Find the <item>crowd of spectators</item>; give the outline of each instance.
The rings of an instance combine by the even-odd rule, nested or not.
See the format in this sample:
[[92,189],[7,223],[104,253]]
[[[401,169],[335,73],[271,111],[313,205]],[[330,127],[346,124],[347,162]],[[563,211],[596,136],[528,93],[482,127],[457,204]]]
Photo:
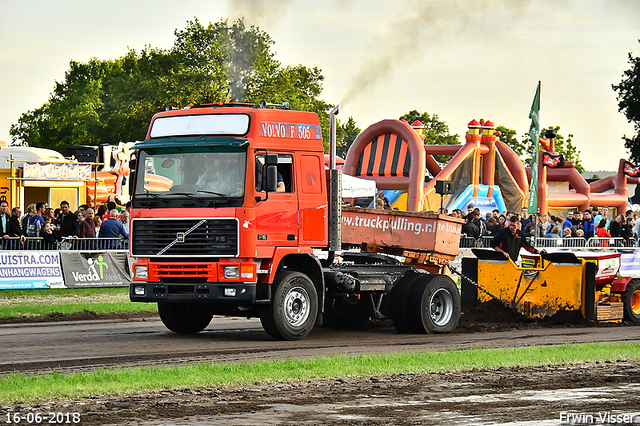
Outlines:
[[449,215],[460,218],[464,218],[465,222],[462,227],[462,236],[477,238],[491,236],[495,236],[499,230],[504,228],[512,216],[516,216],[518,229],[522,231],[526,237],[547,238],[583,238],[588,240],[593,237],[604,238],[620,238],[626,246],[637,240],[640,233],[640,221],[632,209],[616,216],[610,216],[610,210],[607,206],[600,209],[596,207],[582,211],[578,210],[569,210],[564,218],[558,216],[542,214],[529,214],[524,207],[521,212],[500,212],[497,208],[483,216],[478,208],[469,203],[466,215],[459,209],[453,210]]
[[0,206],[1,236],[5,243],[4,247],[8,246],[7,241],[12,240],[20,240],[20,245],[24,247],[25,241],[39,237],[42,241],[40,247],[44,249],[54,249],[64,240],[89,239],[101,238],[110,239],[128,238],[129,204],[120,210],[114,201],[98,206],[97,211],[85,204],[81,205],[76,212],[71,212],[69,202],[61,201],[59,208],[50,208],[47,202],[30,203],[26,206],[24,216],[21,207],[13,207],[9,213],[7,200],[0,200]]

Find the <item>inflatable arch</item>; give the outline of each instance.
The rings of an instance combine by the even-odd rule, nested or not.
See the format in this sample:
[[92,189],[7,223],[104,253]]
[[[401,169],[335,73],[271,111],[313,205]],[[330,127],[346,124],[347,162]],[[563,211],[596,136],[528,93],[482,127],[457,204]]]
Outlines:
[[[467,203],[472,203],[484,213],[496,208],[502,211],[518,211],[527,204],[531,174],[530,169],[524,166],[518,156],[505,144],[499,140],[499,134],[491,121],[473,120],[469,123],[464,145],[425,145],[415,129],[422,123],[412,125],[400,120],[383,120],[368,127],[356,139],[347,154],[343,170],[345,174],[375,181],[379,189],[389,191],[403,191],[393,206],[402,210],[419,211],[437,211],[441,204],[450,211],[455,208],[465,209]],[[557,213],[571,208],[583,210],[593,206],[603,207],[607,206],[623,213],[628,203],[628,184],[638,184],[638,179],[633,173],[640,174],[640,169],[622,159],[616,175],[589,183],[578,173],[573,163],[558,161],[558,156],[554,151],[553,138],[540,139],[543,149],[539,151],[538,198],[538,208],[542,214]],[[441,195],[435,193],[435,183],[439,180],[449,180],[454,182],[454,194]],[[450,155],[452,160],[441,166],[434,158],[438,155]]]

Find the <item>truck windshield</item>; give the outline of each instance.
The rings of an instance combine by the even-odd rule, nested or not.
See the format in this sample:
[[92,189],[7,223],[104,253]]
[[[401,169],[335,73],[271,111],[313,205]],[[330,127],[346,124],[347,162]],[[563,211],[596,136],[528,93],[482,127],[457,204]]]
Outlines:
[[245,184],[246,152],[220,152],[214,151],[182,152],[157,150],[161,153],[141,151],[138,163],[134,199],[134,206],[149,207],[161,205],[165,207],[196,207],[225,205],[242,206]]

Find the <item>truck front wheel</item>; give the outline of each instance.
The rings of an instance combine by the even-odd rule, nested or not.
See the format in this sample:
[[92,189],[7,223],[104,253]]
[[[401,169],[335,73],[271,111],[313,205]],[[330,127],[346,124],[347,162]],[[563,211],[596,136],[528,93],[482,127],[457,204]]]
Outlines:
[[277,287],[270,303],[261,309],[260,318],[264,329],[272,337],[279,340],[296,340],[304,338],[311,330],[316,320],[318,309],[318,297],[312,281],[304,274],[297,272],[283,272],[277,277],[274,283]]
[[209,324],[213,317],[213,313],[206,305],[193,303],[180,303],[158,302],[158,311],[160,318],[165,326],[172,331],[181,334],[195,334],[205,329]]
[[412,333],[449,333],[457,326],[461,312],[461,299],[456,285],[448,276],[436,274],[425,275],[413,283],[409,292],[407,302],[407,314],[409,318],[409,326]]
[[625,318],[632,321],[637,324],[640,324],[640,281],[633,280],[629,282],[625,291],[623,294],[623,301]]

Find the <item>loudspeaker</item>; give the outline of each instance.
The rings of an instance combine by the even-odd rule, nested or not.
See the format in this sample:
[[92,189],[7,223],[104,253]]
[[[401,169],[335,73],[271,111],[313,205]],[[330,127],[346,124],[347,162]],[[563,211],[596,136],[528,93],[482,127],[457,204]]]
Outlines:
[[454,183],[453,181],[445,180],[438,180],[437,182],[436,180],[435,190],[437,194],[442,195],[449,194],[453,194],[455,190]]

